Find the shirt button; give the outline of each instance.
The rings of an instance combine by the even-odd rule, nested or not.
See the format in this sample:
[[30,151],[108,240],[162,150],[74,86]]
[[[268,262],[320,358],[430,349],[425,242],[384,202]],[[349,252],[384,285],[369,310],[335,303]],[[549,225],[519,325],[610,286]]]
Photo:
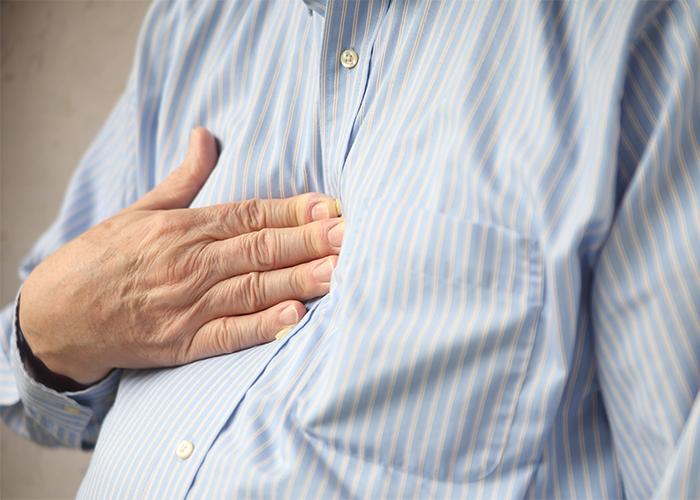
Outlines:
[[355,67],[358,61],[358,55],[355,51],[351,49],[346,49],[348,50],[343,51],[340,57],[341,64],[345,67],[350,69]]
[[178,445],[176,449],[176,454],[178,458],[182,459],[186,459],[190,457],[194,449],[194,445],[189,441],[183,439]]
[[73,407],[68,405],[64,405],[64,410],[65,410],[70,413],[77,414],[78,414],[81,412],[80,408]]

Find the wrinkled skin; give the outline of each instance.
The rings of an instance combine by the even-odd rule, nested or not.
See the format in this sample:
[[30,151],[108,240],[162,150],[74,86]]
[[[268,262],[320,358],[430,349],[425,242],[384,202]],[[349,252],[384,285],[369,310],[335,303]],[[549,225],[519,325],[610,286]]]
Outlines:
[[19,323],[31,351],[50,371],[86,386],[103,379],[114,367],[145,368],[181,365],[207,357],[228,353],[273,340],[276,333],[298,322],[306,311],[301,301],[329,293],[330,276],[337,260],[345,224],[337,214],[334,199],[318,194],[306,194],[284,200],[254,200],[194,209],[188,208],[217,162],[216,141],[203,127],[193,130],[188,157],[167,179],[137,202],[57,250],[31,273],[22,288]]

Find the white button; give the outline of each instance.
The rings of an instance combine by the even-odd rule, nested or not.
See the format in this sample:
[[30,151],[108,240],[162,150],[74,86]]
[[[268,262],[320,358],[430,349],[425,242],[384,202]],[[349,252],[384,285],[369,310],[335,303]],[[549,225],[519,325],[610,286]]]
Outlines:
[[358,61],[358,55],[355,51],[351,49],[346,49],[348,50],[343,51],[340,57],[341,64],[345,67],[350,69],[355,67]]
[[194,449],[194,445],[189,441],[183,439],[178,445],[176,449],[176,454],[178,458],[182,459],[186,459],[191,456]]

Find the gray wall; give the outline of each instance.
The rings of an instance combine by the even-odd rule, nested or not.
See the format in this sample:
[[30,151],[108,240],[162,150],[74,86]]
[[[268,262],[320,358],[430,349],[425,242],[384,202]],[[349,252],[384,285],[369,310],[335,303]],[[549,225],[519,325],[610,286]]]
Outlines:
[[[0,279],[2,305],[12,302],[20,283],[16,271],[19,261],[54,218],[71,174],[81,156],[116,102],[126,82],[140,26],[148,6],[146,1],[25,1],[4,1],[0,3],[1,28],[0,151]],[[79,451],[45,449],[17,437],[3,425],[0,431],[0,498],[73,498],[89,463],[90,455]]]

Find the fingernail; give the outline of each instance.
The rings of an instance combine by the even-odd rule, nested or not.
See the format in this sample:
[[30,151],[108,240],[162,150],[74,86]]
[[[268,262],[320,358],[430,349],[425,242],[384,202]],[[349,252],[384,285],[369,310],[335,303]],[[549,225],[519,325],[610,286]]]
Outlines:
[[292,326],[297,324],[299,320],[299,316],[297,311],[294,306],[291,305],[282,310],[279,317],[282,324]]
[[335,198],[335,204],[336,212],[338,217],[341,217],[342,215],[341,203],[339,198]]
[[282,330],[275,335],[275,339],[279,340],[280,339],[284,337],[285,335],[291,331],[293,327],[292,326],[288,326],[290,327],[287,327]]
[[314,205],[311,212],[312,220],[315,221],[329,218],[330,214],[329,213],[328,205],[324,202],[319,202]]
[[335,259],[328,258],[318,265],[316,267],[312,272],[314,276],[318,280],[323,283],[329,283],[331,280],[331,276],[335,266],[333,260]]
[[328,233],[328,240],[330,244],[334,247],[338,248],[341,246],[343,238],[345,227],[345,223],[344,221],[335,225]]

